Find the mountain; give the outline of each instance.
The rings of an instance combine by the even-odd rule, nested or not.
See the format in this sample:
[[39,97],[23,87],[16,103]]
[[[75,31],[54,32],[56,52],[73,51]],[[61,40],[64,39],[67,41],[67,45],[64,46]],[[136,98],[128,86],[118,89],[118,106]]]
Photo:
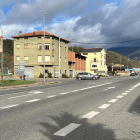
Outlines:
[[140,61],[140,47],[119,47],[117,48],[109,48],[108,51],[112,51],[120,54],[130,58],[131,59],[135,60],[136,61]]
[[111,63],[116,64],[120,64],[120,62],[122,66],[123,64],[125,68],[129,68],[138,67],[140,66],[140,63],[135,61],[136,60],[133,60],[125,56],[119,54],[115,52],[106,50],[106,62],[107,66],[111,66],[113,64]]

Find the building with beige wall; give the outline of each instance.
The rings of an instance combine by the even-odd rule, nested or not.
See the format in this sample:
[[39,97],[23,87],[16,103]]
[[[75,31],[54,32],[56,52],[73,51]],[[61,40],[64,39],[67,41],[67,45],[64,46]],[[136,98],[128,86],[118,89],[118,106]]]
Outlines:
[[[18,61],[25,61],[25,75],[29,75],[29,78],[35,78],[39,77],[40,73],[44,74],[44,31],[36,31],[28,33],[22,34],[22,31],[19,31],[19,35],[12,36],[13,39],[14,37],[14,69],[17,68],[18,68]],[[60,75],[61,77],[63,73],[67,75],[68,75],[68,45],[69,41],[65,39],[59,37],[47,32],[45,32],[45,74],[47,77],[47,72],[52,73],[52,76],[55,77],[55,70],[56,66],[58,68],[60,63]],[[59,56],[60,54],[60,58],[59,60]]]
[[81,55],[82,55],[86,57],[87,57],[86,60],[86,72],[93,73],[91,74],[96,74],[105,75],[107,73],[106,58],[106,53],[104,48],[84,48],[86,49],[82,50]]

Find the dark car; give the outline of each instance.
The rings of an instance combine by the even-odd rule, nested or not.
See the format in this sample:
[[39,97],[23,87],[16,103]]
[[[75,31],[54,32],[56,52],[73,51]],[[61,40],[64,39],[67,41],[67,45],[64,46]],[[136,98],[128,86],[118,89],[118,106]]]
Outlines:
[[135,76],[135,73],[130,73],[130,76]]
[[78,80],[87,80],[91,79],[96,80],[96,79],[95,75],[88,73],[84,72],[86,73],[78,73],[76,77]]

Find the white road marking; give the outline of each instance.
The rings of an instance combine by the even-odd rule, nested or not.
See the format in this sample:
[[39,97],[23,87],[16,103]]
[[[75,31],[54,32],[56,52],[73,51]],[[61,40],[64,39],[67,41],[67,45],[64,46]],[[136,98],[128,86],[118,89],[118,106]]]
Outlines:
[[129,93],[131,91],[124,91]]
[[30,91],[29,93],[37,94],[42,93],[44,92],[40,91]]
[[124,97],[120,95],[115,98],[120,98]]
[[109,104],[104,104],[101,106],[97,108],[105,109],[111,105]]
[[108,89],[111,89],[116,87],[108,87]]
[[81,117],[84,118],[90,119],[95,116],[99,113],[99,112],[92,111],[87,114]]
[[129,93],[122,93],[122,95],[127,95]]
[[80,90],[73,90],[75,91],[70,91],[72,92],[76,92]]
[[71,132],[80,126],[82,124],[78,124],[72,123],[62,129],[53,134],[54,135],[59,136],[63,136],[64,137]]
[[118,101],[118,99],[113,99],[107,102],[114,103],[117,101]]
[[32,99],[34,100],[24,101],[27,102],[33,102],[41,100],[39,99]]
[[58,96],[56,95],[52,95],[50,96],[45,97],[47,98],[52,98]]
[[11,105],[0,107],[0,109],[5,109],[17,106],[20,104],[13,104],[15,105]]
[[128,90],[132,90],[134,89],[130,89]]
[[60,93],[60,95],[68,94],[70,92],[66,92],[64,93]]
[[109,89],[104,89],[106,90],[102,90],[105,91]]

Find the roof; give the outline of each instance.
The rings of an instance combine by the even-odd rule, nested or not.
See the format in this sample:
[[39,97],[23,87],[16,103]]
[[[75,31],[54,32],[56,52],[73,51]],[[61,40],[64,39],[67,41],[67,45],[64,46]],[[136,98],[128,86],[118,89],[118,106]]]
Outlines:
[[100,48],[86,48],[82,50],[82,53],[87,52],[99,52],[103,51],[101,50],[105,48],[102,47]]
[[[23,34],[22,33],[18,35],[10,36],[13,38],[19,38],[24,37],[37,36],[44,36],[44,31],[40,30],[42,31],[36,31]],[[58,39],[59,37],[48,32],[45,32],[45,35],[57,37]],[[71,41],[61,38],[59,39],[62,39],[69,42]]]
[[75,53],[75,54],[85,58],[87,58],[87,57],[77,53],[76,52],[68,51],[69,52]]

